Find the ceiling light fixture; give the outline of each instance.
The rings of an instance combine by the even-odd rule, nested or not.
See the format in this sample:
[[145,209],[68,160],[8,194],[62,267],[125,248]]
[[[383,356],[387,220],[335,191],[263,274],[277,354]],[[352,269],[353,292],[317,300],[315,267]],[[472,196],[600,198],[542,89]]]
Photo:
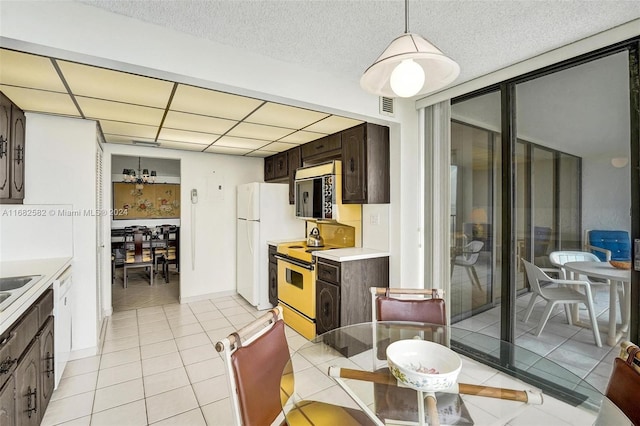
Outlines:
[[408,27],[409,16],[408,9],[408,0],[405,0],[405,33],[391,42],[385,50],[378,58],[365,72],[361,78],[360,84],[363,89],[376,95],[388,97],[410,97],[425,94],[439,89],[454,81],[459,74],[460,68],[457,63],[445,55],[434,45],[417,34],[410,33]]
[[143,189],[145,183],[151,184],[155,183],[157,175],[156,171],[152,170],[149,174],[149,169],[141,169],[141,159],[142,158],[138,157],[138,174],[136,175],[135,169],[123,169],[123,178],[124,182],[129,183],[136,183],[136,189]]

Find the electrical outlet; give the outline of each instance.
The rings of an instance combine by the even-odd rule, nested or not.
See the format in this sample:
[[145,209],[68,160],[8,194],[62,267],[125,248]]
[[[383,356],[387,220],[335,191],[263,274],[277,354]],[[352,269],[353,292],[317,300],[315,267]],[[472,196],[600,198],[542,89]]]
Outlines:
[[378,214],[371,214],[370,217],[370,224],[373,225],[379,225],[380,223],[380,215]]

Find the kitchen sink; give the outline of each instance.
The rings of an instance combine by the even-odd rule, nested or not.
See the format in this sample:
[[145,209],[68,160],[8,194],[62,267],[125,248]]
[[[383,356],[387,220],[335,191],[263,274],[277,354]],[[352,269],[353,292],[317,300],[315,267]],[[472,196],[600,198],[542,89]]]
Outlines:
[[25,292],[37,282],[38,282],[42,275],[29,275],[25,276],[5,277],[0,278],[0,312],[5,309],[16,300]]
[[15,290],[21,288],[26,285],[30,283],[31,281],[41,277],[41,275],[29,275],[31,276],[26,276],[10,277],[0,278],[0,292],[7,291]]

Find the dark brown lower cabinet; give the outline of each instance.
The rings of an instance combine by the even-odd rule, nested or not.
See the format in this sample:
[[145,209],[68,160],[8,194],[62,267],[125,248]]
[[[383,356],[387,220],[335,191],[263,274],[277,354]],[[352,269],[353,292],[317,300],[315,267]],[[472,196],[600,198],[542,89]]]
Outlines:
[[44,411],[48,405],[55,387],[54,360],[54,320],[53,316],[49,316],[41,331],[39,338],[40,354],[40,380],[39,384],[40,392],[39,398],[40,416],[44,416]]
[[277,263],[269,262],[269,302],[274,306],[278,306],[278,280]]
[[15,382],[12,375],[5,384],[0,391],[0,425],[13,425],[15,422],[15,409],[14,392]]
[[15,372],[16,386],[16,391],[15,395],[16,399],[15,404],[16,409],[15,422],[16,426],[37,426],[40,422],[40,411],[38,393],[38,385],[40,348],[37,339],[34,339],[21,360],[19,361]]
[[321,334],[334,329],[340,326],[340,308],[339,304],[340,300],[340,290],[338,286],[320,280],[316,280],[316,290],[317,294],[316,299],[316,333]]

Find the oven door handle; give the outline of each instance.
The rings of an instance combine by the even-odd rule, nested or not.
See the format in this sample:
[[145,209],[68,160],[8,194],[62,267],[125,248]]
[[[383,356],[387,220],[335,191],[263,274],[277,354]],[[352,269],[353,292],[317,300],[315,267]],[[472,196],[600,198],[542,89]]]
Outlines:
[[276,259],[284,261],[305,269],[312,271],[314,270],[314,266],[313,264],[309,264],[298,261],[291,258],[282,256],[283,255],[276,254],[275,257]]

